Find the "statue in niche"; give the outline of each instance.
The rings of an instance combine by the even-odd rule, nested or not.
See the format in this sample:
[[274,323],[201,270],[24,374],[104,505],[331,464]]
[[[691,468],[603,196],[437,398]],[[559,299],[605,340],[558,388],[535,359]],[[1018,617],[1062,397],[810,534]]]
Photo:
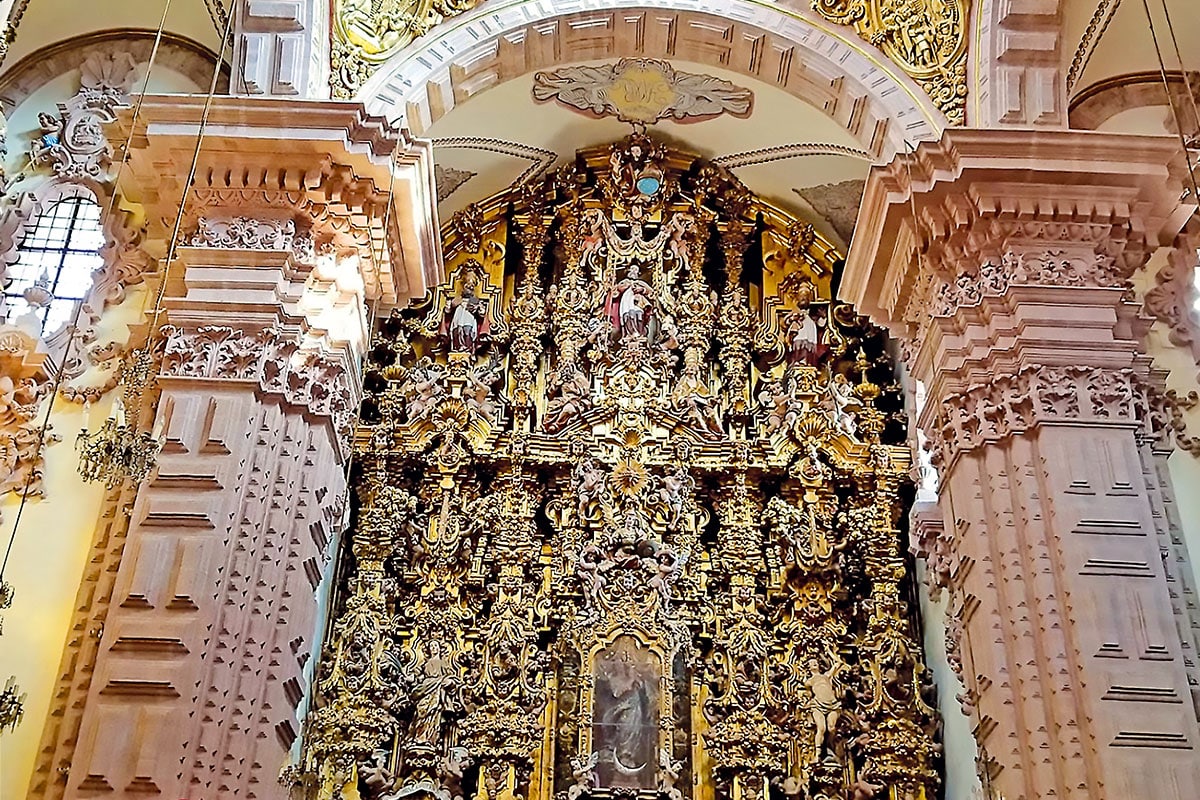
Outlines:
[[823,310],[802,309],[788,315],[785,321],[785,339],[789,363],[816,366],[828,350],[828,345],[824,343],[825,316]]
[[487,316],[487,303],[481,298],[471,295],[454,299],[449,305],[443,325],[443,335],[448,335],[451,352],[475,354],[481,337],[489,334],[489,322]]
[[455,667],[441,642],[435,638],[426,642],[426,656],[417,682],[412,693],[415,703],[409,746],[437,748],[441,745],[444,723],[448,715],[461,709],[459,694],[460,680]]
[[548,400],[543,425],[544,430],[552,432],[558,431],[570,424],[576,417],[590,406],[590,382],[586,374],[574,363],[569,363],[562,366],[558,373],[558,394]]
[[672,404],[676,410],[682,413],[686,422],[690,423],[699,433],[719,436],[723,436],[724,432],[717,414],[716,404],[705,381],[697,374],[697,370],[687,369],[681,376],[671,396]]
[[612,328],[620,340],[635,336],[650,340],[652,331],[651,325],[654,314],[653,294],[650,286],[639,278],[636,267],[631,266],[627,278],[617,283],[609,298],[607,312]]
[[836,729],[837,723],[841,715],[841,699],[836,688],[835,680],[846,664],[834,655],[832,665],[828,671],[822,672],[817,658],[810,658],[808,662],[809,675],[804,682],[812,696],[811,714],[815,725],[814,738],[814,752],[819,760],[825,753],[828,739]]
[[657,785],[657,756],[659,749],[659,680],[661,669],[656,656],[643,648],[630,636],[622,636],[597,657],[593,717],[593,751],[598,755],[597,770],[598,786],[609,788],[655,789]]
[[460,267],[461,288],[458,294],[447,303],[439,333],[443,340],[448,340],[451,353],[467,353],[474,356],[483,337],[489,335],[490,327],[487,301],[476,294],[483,277],[483,267],[478,261],[469,260]]

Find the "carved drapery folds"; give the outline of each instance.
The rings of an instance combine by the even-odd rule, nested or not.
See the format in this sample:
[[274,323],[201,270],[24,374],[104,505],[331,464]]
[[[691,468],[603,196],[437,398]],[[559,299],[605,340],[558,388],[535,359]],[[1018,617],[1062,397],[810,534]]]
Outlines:
[[356,474],[358,503],[321,668],[303,764],[287,775],[313,797],[332,798],[351,784],[372,800],[422,796],[597,800],[622,796],[682,800],[710,790],[721,800],[772,794],[829,799],[869,790],[923,798],[937,785],[935,725],[918,638],[905,601],[911,584],[897,527],[908,489],[908,455],[884,335],[830,296],[837,254],[813,229],[765,205],[726,173],[641,135],[590,151],[557,173],[469,209],[446,226],[448,278],[420,303],[381,321],[368,352]]
[[970,0],[812,0],[813,9],[834,23],[853,26],[858,35],[877,47],[918,83],[943,112],[951,125],[964,125],[967,90],[967,26],[970,15]]

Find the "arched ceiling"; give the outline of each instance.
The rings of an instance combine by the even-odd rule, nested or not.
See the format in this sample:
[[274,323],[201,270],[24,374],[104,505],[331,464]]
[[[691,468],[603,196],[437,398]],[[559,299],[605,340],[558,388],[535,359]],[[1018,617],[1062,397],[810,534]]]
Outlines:
[[[859,142],[827,114],[771,85],[725,70],[680,60],[671,64],[675,71],[708,76],[753,92],[753,107],[745,118],[725,114],[692,122],[662,121],[648,127],[650,133],[675,145],[725,164],[759,196],[790,211],[823,221],[822,233],[845,245],[871,157],[859,149]],[[534,75],[528,74],[493,87],[459,105],[432,124],[424,134],[434,139],[436,168],[443,183],[439,216],[443,221],[469,203],[489,197],[534,171],[574,157],[576,150],[617,140],[633,132],[633,126],[612,117],[597,118],[557,102],[538,102],[533,99]],[[446,189],[461,181],[446,197]],[[586,62],[598,65],[612,62]]]
[[[193,41],[214,52],[219,48],[223,28],[218,27],[217,19],[223,20],[225,11],[231,4],[231,0],[173,0],[168,7],[165,0],[136,0],[124,2],[113,0],[28,0],[6,58],[0,68],[0,73],[10,70],[28,56],[48,46],[98,32],[125,29],[146,29],[155,32],[163,20],[163,9],[168,10],[164,26],[165,31]],[[12,2],[0,2],[0,11],[6,16]]]
[[[1160,69],[1164,66],[1182,100],[1183,84],[1179,77],[1181,66],[1174,47],[1177,41],[1185,70],[1200,71],[1200,17],[1195,0],[1062,0],[1062,66],[1067,76],[1072,109],[1071,126],[1137,133],[1162,132],[1169,113]],[[1160,67],[1151,22],[1164,63]],[[1200,84],[1193,82],[1193,91],[1200,90]]]

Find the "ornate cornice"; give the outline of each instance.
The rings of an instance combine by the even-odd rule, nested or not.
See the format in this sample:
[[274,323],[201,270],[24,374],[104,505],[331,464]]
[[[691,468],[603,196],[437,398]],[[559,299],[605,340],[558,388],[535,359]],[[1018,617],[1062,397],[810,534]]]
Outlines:
[[987,130],[948,130],[940,142],[921,144],[913,155],[873,169],[868,179],[858,225],[841,288],[841,297],[906,339],[913,334],[909,307],[924,269],[952,282],[967,268],[1000,259],[1016,243],[1019,249],[1065,247],[1081,257],[1088,251],[1113,259],[1125,272],[1142,265],[1149,249],[1173,239],[1193,210],[1181,202],[1183,169],[1177,140],[1166,137],[1131,136],[1069,131],[1044,131],[1031,138],[1027,131]]
[[[204,142],[192,191],[195,199],[186,206],[185,229],[197,229],[200,216],[211,219],[295,217],[302,228],[310,226],[315,245],[356,250],[368,295],[387,307],[421,295],[442,275],[442,254],[438,245],[436,191],[432,166],[432,145],[365,113],[361,105],[317,100],[298,105],[265,98],[217,98],[206,111],[203,96],[146,96],[131,132],[131,112],[121,113],[121,128],[132,136],[130,195],[148,207],[148,237],[165,250],[188,172],[201,117],[207,113]],[[282,152],[279,141],[289,143]]]

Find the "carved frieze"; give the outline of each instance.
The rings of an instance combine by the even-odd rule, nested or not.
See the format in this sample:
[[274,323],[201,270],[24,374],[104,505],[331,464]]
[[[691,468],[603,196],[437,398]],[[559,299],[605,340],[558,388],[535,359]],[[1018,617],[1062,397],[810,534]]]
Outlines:
[[343,362],[320,352],[302,349],[298,337],[288,335],[273,327],[248,333],[225,326],[204,326],[192,331],[168,328],[159,377],[200,378],[254,382],[262,392],[279,396],[287,403],[305,408],[314,415],[330,417],[340,437],[348,437],[352,422],[353,404],[351,387]]
[[236,217],[224,219],[213,219],[203,216],[198,218],[196,231],[189,237],[188,244],[193,247],[288,251],[300,244],[300,240],[306,238],[305,233],[298,234],[295,219],[258,219],[246,217]]
[[750,90],[711,75],[690,73],[676,70],[665,60],[645,58],[624,58],[612,64],[564,66],[552,71],[534,73],[533,99],[542,102],[554,102],[595,117],[613,116],[624,122],[647,125],[666,119],[681,121],[696,121],[726,114],[737,117],[749,117],[753,104],[753,94]]
[[958,454],[1026,432],[1045,421],[1061,420],[1122,422],[1138,427],[1139,431],[1166,452],[1177,446],[1189,452],[1200,453],[1200,441],[1188,435],[1182,412],[1200,402],[1194,395],[1183,396],[1159,388],[1130,369],[1118,370],[1081,366],[1046,367],[1031,365],[1014,374],[993,376],[990,383],[948,396],[941,401],[934,426],[927,431],[935,464],[948,466]]

